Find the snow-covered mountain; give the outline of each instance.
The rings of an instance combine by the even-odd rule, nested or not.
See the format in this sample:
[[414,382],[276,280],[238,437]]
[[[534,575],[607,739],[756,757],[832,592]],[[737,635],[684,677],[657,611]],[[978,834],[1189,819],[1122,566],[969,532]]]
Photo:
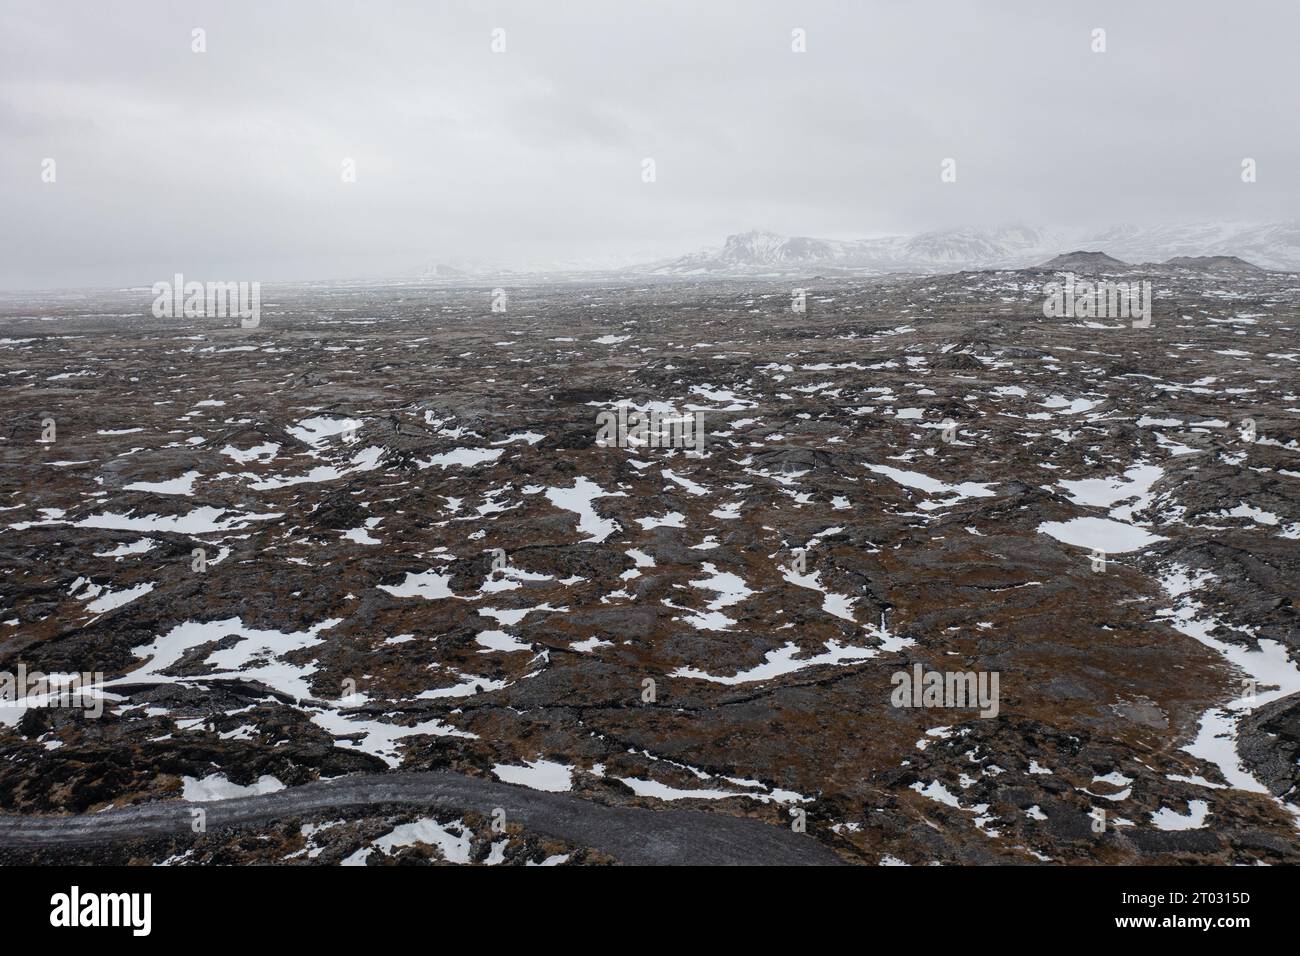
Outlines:
[[1016,224],[988,228],[968,227],[856,240],[836,240],[801,236],[789,237],[759,229],[728,236],[722,246],[648,263],[609,259],[506,266],[456,261],[425,270],[421,278],[452,279],[523,276],[568,278],[586,275],[689,277],[797,276],[904,272],[932,274],[972,269],[1028,268],[1074,249],[1096,250],[1128,263],[1162,263],[1174,257],[1234,256],[1267,269],[1300,272],[1300,222],[1236,223],[1218,222],[1140,227],[1126,224],[1099,231],[1076,229],[1045,229]]
[[821,263],[849,265],[856,247],[856,243],[801,237],[784,237],[762,229],[728,236],[722,249],[704,250],[652,265],[648,270],[656,273],[680,275],[739,271],[743,272],[790,268],[800,269]]
[[1300,221],[1263,223],[1189,223],[1151,227],[1121,225],[1089,237],[1080,244],[1084,247],[1102,249],[1111,255],[1129,262],[1163,262],[1173,257],[1212,256],[1235,256],[1264,268],[1285,271],[1300,271]]
[[844,271],[874,273],[901,271],[942,272],[970,268],[1019,267],[1040,260],[1055,247],[1055,238],[1043,231],[1018,224],[990,229],[968,228],[928,232],[910,236],[891,236],[849,241],[799,237],[785,237],[762,230],[730,235],[721,249],[706,250],[652,265],[648,271],[662,275],[754,274],[804,272],[810,269],[832,272]]
[[1235,256],[1268,269],[1300,272],[1300,223],[1198,223],[1150,227],[1120,226],[1098,232],[1082,230],[1047,230],[1018,224],[985,229],[971,227],[927,232],[910,236],[896,236],[848,241],[798,237],[787,238],[763,230],[730,235],[721,249],[706,250],[648,266],[646,271],[662,275],[745,275],[848,271],[868,274],[894,272],[940,273],[965,269],[1024,268],[1076,248],[1096,249],[1123,261],[1136,263],[1161,262],[1180,256]]
[[938,267],[949,265],[955,268],[978,267],[995,267],[1021,264],[1033,258],[1041,251],[1054,248],[1064,238],[1044,230],[1020,225],[1005,225],[990,229],[966,228],[926,232],[908,238],[900,249],[900,258],[906,262]]

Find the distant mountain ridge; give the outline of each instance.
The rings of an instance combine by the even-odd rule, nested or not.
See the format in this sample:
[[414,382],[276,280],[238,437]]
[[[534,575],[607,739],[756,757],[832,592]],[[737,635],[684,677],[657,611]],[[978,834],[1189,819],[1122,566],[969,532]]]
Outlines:
[[1098,232],[1042,229],[1014,223],[990,228],[968,227],[854,240],[840,240],[801,236],[786,236],[760,229],[728,235],[723,245],[659,261],[598,266],[575,262],[515,269],[457,262],[432,266],[421,277],[434,279],[532,275],[706,277],[785,276],[908,273],[935,274],[965,270],[1043,268],[1053,257],[1075,254],[1065,250],[1096,250],[1122,268],[1126,263],[1166,263],[1191,268],[1248,270],[1253,267],[1300,273],[1300,221],[1259,223],[1188,223],[1147,227],[1124,224]]
[[1215,272],[1230,272],[1245,273],[1266,271],[1259,267],[1236,256],[1183,256],[1173,257],[1162,263],[1127,263],[1100,251],[1076,251],[1059,255],[1033,268],[1040,270],[1075,272],[1083,274],[1093,274],[1154,267],[1173,267]]
[[1165,261],[1175,258],[1216,257],[1238,257],[1262,268],[1280,271],[1300,271],[1300,222],[1246,223],[1196,223],[1146,227],[1121,225],[1090,237],[1091,247],[1103,249],[1112,256],[1132,262]]
[[856,240],[831,240],[808,237],[785,237],[762,229],[728,236],[721,249],[701,251],[647,266],[644,271],[660,275],[714,275],[801,271],[811,268],[839,272],[952,271],[964,268],[1017,267],[1042,258],[1038,253],[1053,244],[1050,235],[1026,226],[1006,226],[988,230],[969,228],[928,232],[910,236],[894,236]]
[[813,269],[870,273],[907,272],[934,273],[971,269],[1032,268],[1070,248],[1096,250],[1117,265],[1181,260],[1175,264],[1199,268],[1231,268],[1230,259],[1240,260],[1239,268],[1259,267],[1282,271],[1300,271],[1300,222],[1254,224],[1211,223],[1153,227],[1120,226],[1095,234],[1040,229],[1017,224],[988,229],[968,228],[934,231],[914,235],[855,240],[826,240],[807,237],[786,237],[760,230],[728,236],[722,249],[698,252],[646,267],[649,273],[663,275],[711,275],[780,273]]
[[1237,256],[1216,255],[1212,256],[1179,256],[1170,259],[1164,264],[1177,267],[1218,271],[1259,272],[1264,271],[1260,267]]

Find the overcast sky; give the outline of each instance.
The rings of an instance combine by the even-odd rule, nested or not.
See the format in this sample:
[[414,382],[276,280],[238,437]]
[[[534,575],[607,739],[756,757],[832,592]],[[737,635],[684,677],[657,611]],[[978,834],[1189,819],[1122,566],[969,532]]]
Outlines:
[[[690,251],[746,229],[845,238],[1014,221],[1051,226],[1300,218],[1300,124],[1297,120],[1299,3],[1150,0],[1146,2],[747,2],[648,0],[404,3],[255,0],[126,3],[0,0],[0,286],[8,288],[148,284],[177,272],[199,279],[291,279],[400,275],[436,262],[475,259],[509,263],[645,257]],[[1258,182],[1241,183],[1242,157],[1258,160]],[[940,162],[957,160],[957,183],[940,183]],[[794,28],[806,30],[807,53],[791,52]],[[1092,53],[1092,30],[1106,29],[1106,53]],[[491,52],[492,29],[505,29],[506,52]],[[206,30],[206,53],[191,52],[195,27]],[[343,159],[356,160],[356,182],[342,182]],[[45,158],[55,159],[56,182],[41,182]],[[655,160],[656,182],[641,181],[644,158]]]

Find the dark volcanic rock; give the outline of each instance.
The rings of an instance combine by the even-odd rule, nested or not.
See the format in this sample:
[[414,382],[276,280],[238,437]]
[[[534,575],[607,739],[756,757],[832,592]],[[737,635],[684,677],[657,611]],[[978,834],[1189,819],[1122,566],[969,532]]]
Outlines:
[[[0,304],[6,429],[0,447],[0,672],[100,672],[108,687],[102,706],[0,707],[0,804],[11,813],[59,813],[304,784],[349,773],[442,770],[564,787],[591,806],[693,807],[789,830],[792,808],[806,811],[809,838],[848,862],[1296,864],[1300,687],[1261,707],[1242,700],[1243,678],[1293,680],[1280,658],[1300,653],[1293,585],[1300,577],[1295,361],[1300,296],[1291,277],[1215,264],[1160,268],[1151,326],[1044,316],[1041,270],[815,282],[799,315],[783,281],[512,288],[508,315],[491,314],[486,289],[285,289],[258,330],[206,320],[154,320],[136,292]],[[426,839],[384,851],[374,841],[421,816],[377,809],[40,858],[148,862],[433,864],[447,862]],[[437,825],[470,842],[469,860],[609,862],[601,855],[513,830],[503,848],[470,805],[436,812]],[[673,443],[597,447],[596,414],[625,403],[676,419],[699,412],[707,437],[702,449]],[[998,677],[995,701],[898,696],[919,668],[956,688]],[[1073,253],[1043,266],[1086,274],[1131,268],[1101,253]],[[1208,715],[1233,766],[1217,766],[1195,742]],[[44,418],[57,420],[57,440],[42,441]],[[1241,789],[1236,759],[1260,784]]]
[[1247,766],[1275,795],[1296,803],[1300,781],[1300,694],[1293,694],[1263,706],[1243,719],[1239,732],[1239,751]]

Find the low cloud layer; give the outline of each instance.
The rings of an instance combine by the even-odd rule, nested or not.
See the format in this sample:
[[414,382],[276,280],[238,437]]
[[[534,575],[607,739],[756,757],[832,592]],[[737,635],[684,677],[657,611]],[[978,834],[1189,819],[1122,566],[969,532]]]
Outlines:
[[[268,280],[395,275],[458,258],[527,264],[635,260],[682,252],[746,228],[844,238],[1013,221],[1054,226],[1203,219],[1254,220],[1300,217],[1300,147],[1294,115],[1294,38],[1300,30],[1300,8],[1276,3],[998,4],[656,2],[443,4],[3,2],[0,6],[0,202],[6,226],[0,239],[0,285],[9,288],[146,284],[174,273]],[[943,159],[956,159],[957,182],[940,182]],[[1257,182],[1242,183],[1241,162],[1257,162]],[[791,50],[794,29],[806,30],[806,53]],[[192,52],[194,29],[205,30],[206,53]],[[343,182],[343,160],[355,160],[356,182]],[[55,182],[41,181],[45,159],[55,159]],[[505,52],[492,51],[493,29],[504,29]],[[1096,28],[1105,29],[1105,53],[1092,52]],[[646,158],[655,162],[655,182],[642,181]]]

